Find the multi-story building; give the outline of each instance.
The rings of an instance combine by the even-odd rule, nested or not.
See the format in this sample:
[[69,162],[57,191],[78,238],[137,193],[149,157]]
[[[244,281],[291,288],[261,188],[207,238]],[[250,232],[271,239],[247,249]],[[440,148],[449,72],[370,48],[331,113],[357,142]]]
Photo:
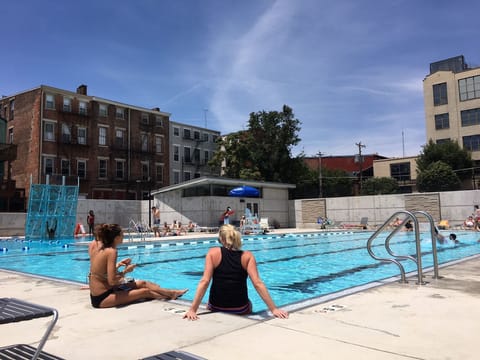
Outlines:
[[27,198],[30,181],[44,184],[47,180],[51,183],[79,184],[79,193],[87,198],[118,199],[137,199],[146,198],[152,189],[169,185],[169,113],[163,112],[158,108],[150,109],[88,95],[86,85],[79,86],[75,92],[42,85],[36,88],[0,98],[0,116],[7,120],[7,144],[17,144],[17,158],[11,165],[11,174],[17,188],[25,188]]
[[430,72],[423,81],[425,110],[426,133],[427,141],[431,139],[437,143],[448,140],[457,141],[461,147],[470,151],[473,159],[478,165],[480,161],[480,67],[470,68],[465,62],[464,56],[462,55],[429,64]]
[[217,148],[216,140],[220,136],[220,132],[213,130],[170,121],[170,184],[176,184],[203,176],[219,175],[219,171],[215,169],[211,169],[208,165],[209,160],[211,160]]

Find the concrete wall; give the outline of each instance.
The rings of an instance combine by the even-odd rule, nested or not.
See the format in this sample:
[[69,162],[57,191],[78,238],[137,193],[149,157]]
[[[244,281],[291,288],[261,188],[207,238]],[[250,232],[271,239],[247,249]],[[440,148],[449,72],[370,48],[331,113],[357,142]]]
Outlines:
[[[426,211],[432,215],[435,220],[448,219],[451,224],[461,224],[467,216],[473,214],[473,206],[480,203],[480,191],[475,190],[461,191],[435,193],[423,193],[350,197],[294,200],[295,227],[304,228],[316,226],[315,220],[318,216],[327,217],[337,222],[344,223],[359,224],[361,217],[368,217],[368,225],[381,225],[392,215],[397,211],[403,210],[414,211]],[[305,214],[305,208],[313,209],[318,214]],[[323,212],[322,201],[327,201]]]
[[[127,228],[131,219],[148,223],[150,212],[150,206],[156,205],[161,210],[161,221],[171,223],[176,220],[186,224],[190,219],[202,226],[217,226],[221,215],[227,206],[231,206],[236,212],[232,220],[239,220],[244,211],[247,202],[259,202],[259,216],[269,218],[270,225],[275,220],[279,222],[281,227],[315,228],[317,216],[328,217],[337,222],[359,224],[361,217],[368,217],[369,225],[381,225],[397,210],[420,210],[429,212],[435,220],[448,219],[453,225],[462,223],[468,215],[472,214],[474,205],[480,204],[480,191],[476,190],[435,193],[423,193],[316,199],[288,200],[283,190],[267,189],[264,194],[264,199],[252,199],[244,198],[246,202],[241,202],[241,198],[211,197],[197,197],[181,198],[181,192],[173,194],[162,202],[157,198],[151,201],[131,201],[78,199],[77,221],[85,225],[88,211],[92,208],[96,215],[96,223],[117,223]],[[24,235],[26,213],[0,213],[0,236],[15,236]]]

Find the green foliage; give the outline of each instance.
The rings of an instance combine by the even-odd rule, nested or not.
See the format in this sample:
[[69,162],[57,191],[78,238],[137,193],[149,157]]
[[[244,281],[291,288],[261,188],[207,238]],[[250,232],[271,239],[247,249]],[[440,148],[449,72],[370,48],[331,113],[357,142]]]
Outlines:
[[[347,171],[336,169],[330,169],[322,168],[322,193],[323,197],[334,197],[353,196],[353,179]],[[318,178],[318,171],[317,173],[317,180]]]
[[471,174],[470,168],[473,166],[471,155],[467,150],[461,148],[456,141],[448,141],[443,143],[437,144],[430,139],[428,143],[423,146],[423,150],[420,154],[417,160],[417,168],[419,174],[428,169],[430,165],[438,161],[441,161],[450,167],[457,174],[460,179],[468,178]]
[[449,165],[441,161],[438,161],[431,164],[417,176],[417,187],[420,192],[450,191],[459,190],[461,186],[461,182],[459,178]]
[[225,164],[223,170],[226,177],[289,183],[296,183],[297,179],[305,176],[306,167],[303,163],[303,156],[292,158],[290,149],[301,141],[298,135],[300,128],[300,121],[295,118],[291,108],[285,105],[281,112],[276,111],[251,113],[247,130],[242,131],[228,135],[222,139],[218,140],[219,149],[209,163],[210,166],[219,167]]
[[399,187],[397,179],[387,177],[377,178],[372,177],[368,179],[363,182],[362,187],[362,195],[373,195],[390,194],[394,194],[398,192]]

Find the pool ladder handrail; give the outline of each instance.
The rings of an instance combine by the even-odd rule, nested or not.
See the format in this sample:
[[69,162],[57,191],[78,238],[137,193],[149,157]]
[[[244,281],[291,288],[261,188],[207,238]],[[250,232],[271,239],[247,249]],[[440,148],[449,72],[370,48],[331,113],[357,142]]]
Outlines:
[[136,234],[140,235],[140,239],[142,242],[146,241],[146,235],[149,231],[147,225],[140,222],[136,222],[133,218],[131,219],[130,219],[128,228],[129,232],[129,242],[133,242],[132,231]]
[[[435,227],[433,217],[425,211],[415,211],[411,212],[406,210],[401,210],[396,212],[381,226],[374,232],[367,242],[367,250],[372,258],[381,261],[394,263],[399,267],[401,278],[400,283],[407,283],[404,267],[399,260],[409,259],[415,262],[417,266],[417,273],[418,279],[417,284],[424,285],[421,252],[421,243],[418,218],[417,215],[423,215],[429,220],[432,242],[432,251],[434,267],[434,278],[439,278],[438,269],[438,263],[436,245]],[[416,245],[416,257],[408,255],[400,255],[393,252],[390,247],[390,241],[392,237],[400,231],[408,220],[412,220],[414,224],[414,228]],[[375,255],[371,249],[373,240],[383,231],[387,228],[392,221],[401,214],[406,215],[402,223],[395,228],[387,237],[385,241],[385,245],[386,251],[394,258],[381,258]]]

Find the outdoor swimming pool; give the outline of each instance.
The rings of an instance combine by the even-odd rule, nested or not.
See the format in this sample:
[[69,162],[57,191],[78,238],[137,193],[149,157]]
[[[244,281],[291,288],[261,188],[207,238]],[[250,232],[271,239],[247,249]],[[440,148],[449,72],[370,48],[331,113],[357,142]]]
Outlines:
[[[317,233],[251,236],[244,236],[243,241],[243,249],[252,251],[256,257],[260,274],[276,303],[279,307],[310,300],[332,293],[399,275],[399,270],[396,265],[377,261],[370,257],[366,249],[366,243],[372,232],[317,232]],[[192,300],[199,280],[202,275],[205,255],[209,248],[218,245],[216,237],[194,240],[180,237],[172,241],[133,243],[124,243],[119,250],[119,258],[130,257],[138,266],[132,274],[135,278],[149,280],[170,288],[186,288],[190,290],[182,299]],[[73,240],[49,241],[28,241],[18,238],[0,240],[0,268],[59,279],[69,280],[85,284],[89,268],[89,260],[86,247]],[[438,259],[439,264],[461,259],[480,253],[479,233],[471,232],[457,232],[459,244],[437,245]],[[415,255],[415,237],[413,233],[398,233],[389,243],[396,254]],[[421,234],[422,262],[424,268],[432,266],[433,262],[430,235]],[[267,309],[249,282],[249,294],[256,314]],[[379,257],[388,257],[384,247],[384,237],[380,236],[373,242],[373,250]],[[402,264],[407,272],[416,271],[416,264],[410,260],[403,260]],[[86,302],[89,295],[85,294]],[[209,298],[207,293],[204,300]]]

